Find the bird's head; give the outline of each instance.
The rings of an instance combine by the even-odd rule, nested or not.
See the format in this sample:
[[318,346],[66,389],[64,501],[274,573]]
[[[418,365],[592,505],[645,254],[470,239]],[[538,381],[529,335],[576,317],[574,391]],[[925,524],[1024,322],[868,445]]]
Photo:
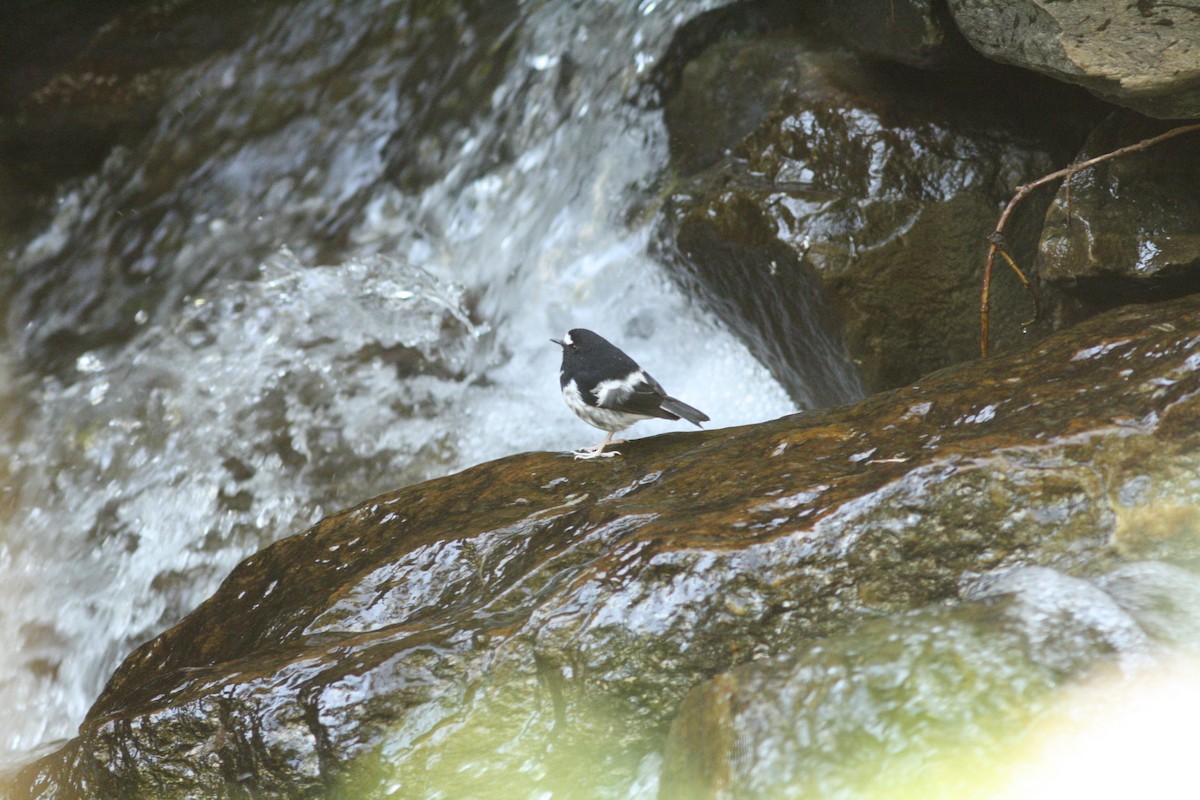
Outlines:
[[574,359],[590,355],[595,356],[603,356],[612,351],[618,352],[614,346],[602,337],[592,331],[585,329],[576,328],[569,331],[560,339],[550,339],[554,343],[559,344],[562,350],[565,363]]

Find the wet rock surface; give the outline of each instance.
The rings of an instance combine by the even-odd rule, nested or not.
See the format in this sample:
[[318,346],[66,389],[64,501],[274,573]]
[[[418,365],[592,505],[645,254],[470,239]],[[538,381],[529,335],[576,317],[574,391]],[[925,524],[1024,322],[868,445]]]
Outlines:
[[[1162,299],[1200,291],[1200,201],[1194,189],[1200,182],[1200,132],[1193,132],[1139,152],[1126,154],[1077,173],[1060,188],[1046,216],[1038,256],[1041,277],[1075,295],[1101,306],[1131,298]],[[1075,160],[1079,162],[1164,133],[1173,126],[1127,113],[1117,113],[1096,128]]]
[[[638,758],[655,751],[686,692],[713,674],[752,660],[819,652],[827,673],[855,652],[855,628],[884,616],[906,631],[915,617],[939,618],[952,635],[915,634],[934,660],[966,661],[984,686],[1003,685],[1007,662],[988,667],[1001,640],[1018,648],[1012,662],[1033,669],[1028,690],[1007,688],[1001,703],[1034,705],[1041,685],[1089,669],[1099,658],[1136,652],[1178,617],[1157,603],[1163,583],[1128,564],[1149,559],[1195,567],[1200,485],[1200,297],[1112,311],[1018,354],[949,369],[855,405],[729,430],[663,436],[622,445],[622,457],[597,465],[547,453],[515,456],[384,495],[267,548],[235,568],[216,594],[178,625],[136,651],[115,674],[71,744],[25,770],[11,789],[13,796],[307,796],[350,785],[369,796],[434,787],[450,796],[470,796],[520,774],[524,789],[585,786],[599,797],[635,781]],[[1101,595],[1089,575],[1129,601],[1109,603],[1104,621],[1071,613],[1022,616],[1011,605],[1074,608],[1072,597]],[[761,681],[765,699],[795,684],[792,675],[746,666],[733,681]],[[963,679],[948,675],[944,691],[956,694]],[[821,650],[815,640],[838,635],[841,643]],[[1055,648],[1070,635],[1087,647]],[[719,677],[712,694],[733,691]]]
[[[1064,680],[1076,680],[1120,662],[1131,668],[1153,651],[1152,639],[1131,615],[1094,583],[1042,567],[1023,567],[963,588],[964,602],[952,608],[930,608],[868,622],[845,634],[811,642],[786,655],[737,667],[695,688],[685,699],[667,742],[661,798],[762,797],[940,796],[927,784],[947,750],[968,749],[982,754],[1021,730],[1051,702]],[[1200,576],[1150,561],[1126,567],[1160,578],[1155,586],[1187,589],[1180,597],[1189,600],[1200,586]],[[1175,614],[1197,619],[1195,608],[1175,598],[1163,598]],[[987,755],[977,755],[982,769]]]
[[[1075,151],[1097,109],[1086,99],[1042,85],[880,68],[847,53],[793,38],[716,44],[689,63],[666,109],[673,164],[681,173],[661,218],[657,247],[685,286],[743,339],[804,407],[847,402],[869,392],[903,385],[930,371],[976,356],[980,266],[999,210],[1019,184],[1047,172]],[[993,304],[993,338],[1002,350],[1024,343],[1033,308],[1015,281],[997,282]],[[1008,233],[1011,251],[1026,264],[1033,257],[1039,216],[1050,196],[1036,194]],[[840,363],[856,364],[862,384],[821,373],[821,366]],[[1045,291],[1046,321],[1056,318],[1054,293]],[[1048,114],[1051,104],[1076,108],[1073,115]],[[720,110],[735,112],[729,124],[720,124]]]

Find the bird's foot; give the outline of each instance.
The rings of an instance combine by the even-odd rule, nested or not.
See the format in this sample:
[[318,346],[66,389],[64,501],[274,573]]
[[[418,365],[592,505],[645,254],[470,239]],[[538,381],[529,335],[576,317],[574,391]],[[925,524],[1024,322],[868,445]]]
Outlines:
[[593,460],[599,458],[610,458],[620,455],[619,451],[611,450],[605,451],[603,445],[591,448],[583,448],[573,452],[574,460]]

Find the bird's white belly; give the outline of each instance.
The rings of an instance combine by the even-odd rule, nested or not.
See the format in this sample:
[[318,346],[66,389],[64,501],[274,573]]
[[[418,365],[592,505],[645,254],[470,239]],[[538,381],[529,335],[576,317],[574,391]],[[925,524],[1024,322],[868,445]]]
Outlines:
[[639,421],[652,418],[649,416],[625,412],[593,406],[585,403],[575,381],[571,380],[563,387],[562,392],[566,403],[573,412],[587,423],[599,429],[612,432],[621,431]]

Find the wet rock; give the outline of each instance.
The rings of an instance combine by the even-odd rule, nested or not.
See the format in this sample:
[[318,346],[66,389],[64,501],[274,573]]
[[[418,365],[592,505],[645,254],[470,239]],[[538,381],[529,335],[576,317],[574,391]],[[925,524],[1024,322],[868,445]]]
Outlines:
[[1093,0],[1087,3],[1053,2],[1049,0],[948,0],[951,15],[969,42],[989,58],[1040,72],[1066,82],[1079,84],[1106,100],[1158,118],[1192,118],[1200,116],[1200,29],[1193,8],[1178,3],[1130,3],[1125,0]]
[[[83,351],[131,336],[164,295],[175,301],[180,296],[162,286],[163,245],[177,246],[184,237],[175,238],[188,214],[169,201],[151,199],[169,182],[168,171],[184,171],[196,152],[178,141],[170,153],[151,153],[137,146],[161,118],[168,99],[185,93],[176,86],[187,70],[226,54],[243,44],[281,3],[238,4],[220,0],[190,0],[168,3],[106,0],[81,11],[79,2],[27,3],[20,13],[5,16],[0,35],[17,46],[5,49],[13,71],[27,79],[10,81],[0,112],[0,162],[22,186],[20,206],[14,203],[6,222],[16,227],[47,224],[54,230],[16,235],[12,280],[2,313],[12,334],[26,343],[29,363],[43,369],[67,364]],[[65,182],[102,169],[107,160],[122,163],[128,157],[145,163],[135,183],[104,197],[97,208],[84,205]],[[63,229],[88,227],[90,246],[70,247]],[[192,268],[182,293],[197,289],[212,272]],[[231,263],[233,251],[218,256]]]
[[927,786],[939,763],[966,750],[982,755],[1025,729],[1065,679],[1076,679],[1111,663],[1114,656],[1132,665],[1148,656],[1152,641],[1127,612],[1093,583],[1035,566],[1013,570],[964,591],[966,601],[952,608],[932,608],[867,623],[849,633],[805,644],[795,652],[763,662],[742,665],[694,688],[683,702],[668,739],[660,800],[746,797],[941,796]]
[[[153,3],[130,12],[136,24],[105,26],[87,54],[139,53],[116,78],[89,62],[38,89],[17,117],[3,140],[12,159],[35,144],[49,149],[41,160],[53,162],[81,128],[91,138],[85,168],[97,168],[84,186],[62,186],[41,232],[24,234],[14,258],[4,320],[28,367],[71,377],[70,366],[84,352],[119,345],[220,280],[246,279],[280,246],[281,238],[307,263],[331,263],[345,257],[350,233],[374,190],[394,184],[414,190],[459,165],[447,160],[446,143],[470,137],[470,121],[485,112],[517,31],[515,4],[463,1],[434,8],[393,3],[352,15],[329,3],[231,3],[226,0],[195,0],[179,3]],[[233,78],[260,86],[250,93]]]
[[[438,790],[446,796],[481,796],[510,783],[528,791],[621,792],[640,777],[686,692],[708,677],[751,660],[815,650],[818,638],[850,636],[821,662],[832,670],[856,652],[852,630],[883,617],[911,634],[921,658],[943,665],[926,699],[940,709],[976,675],[1012,709],[1035,700],[1044,682],[1088,669],[1096,652],[1127,653],[1140,647],[1138,600],[1100,604],[1092,587],[1073,576],[1108,572],[1130,560],[1196,561],[1200,487],[1200,296],[1153,306],[1120,309],[1048,338],[1029,352],[963,365],[851,406],[741,428],[664,436],[622,445],[622,458],[583,464],[557,453],[520,454],[376,498],[265,549],[238,566],[214,595],[174,628],[139,648],[116,672],[70,744],[25,769],[10,789],[14,797],[296,797],[353,789],[357,797]],[[1051,610],[1092,646],[1075,656],[1056,647],[1054,625],[1016,624],[1024,608]],[[1005,685],[1007,669],[1029,667],[1031,692]],[[1042,642],[1008,655],[999,642]],[[1093,613],[1076,611],[1078,598],[1087,596]]]
[[[1135,562],[1117,568],[1099,579],[1098,584],[1128,613],[1136,620],[1140,628],[1155,639],[1194,650],[1200,646],[1200,580],[1194,572],[1175,565],[1159,562]],[[1161,516],[1170,516],[1168,509],[1160,509]]]
[[166,99],[171,82],[188,66],[237,46],[248,35],[270,4],[239,4],[216,0],[159,3],[136,0],[104,0],[92,4],[55,0],[48,2],[19,2],[0,21],[0,159],[28,192],[48,192],[54,182],[95,169],[116,143],[132,143],[148,129]]
[[[968,74],[939,76],[868,64],[851,55],[792,38],[716,44],[690,63],[665,109],[674,165],[681,173],[661,218],[657,249],[686,287],[737,333],[804,407],[851,402],[863,393],[903,385],[933,370],[977,355],[980,277],[988,236],[1014,187],[1049,171],[1076,150],[1095,109],[1055,89]],[[997,281],[991,331],[1001,350],[1024,342],[1032,307],[1016,281]],[[1033,227],[1050,194],[1037,195],[1008,232],[1015,256],[1025,264],[1032,259],[1037,234]],[[1075,109],[1072,117],[1033,108],[1026,94]],[[1055,299],[1047,292],[1048,318],[1054,318]],[[720,116],[722,107],[738,112],[730,122]]]
[[[1039,268],[1042,278],[1102,308],[1133,300],[1162,299],[1200,291],[1200,200],[1194,188],[1200,184],[1200,132],[1183,135],[1139,152],[1130,153],[1078,172],[1057,194],[1047,214],[1039,249]],[[1114,114],[1094,131],[1075,161],[1082,161],[1165,132],[1174,126],[1126,113]]]

